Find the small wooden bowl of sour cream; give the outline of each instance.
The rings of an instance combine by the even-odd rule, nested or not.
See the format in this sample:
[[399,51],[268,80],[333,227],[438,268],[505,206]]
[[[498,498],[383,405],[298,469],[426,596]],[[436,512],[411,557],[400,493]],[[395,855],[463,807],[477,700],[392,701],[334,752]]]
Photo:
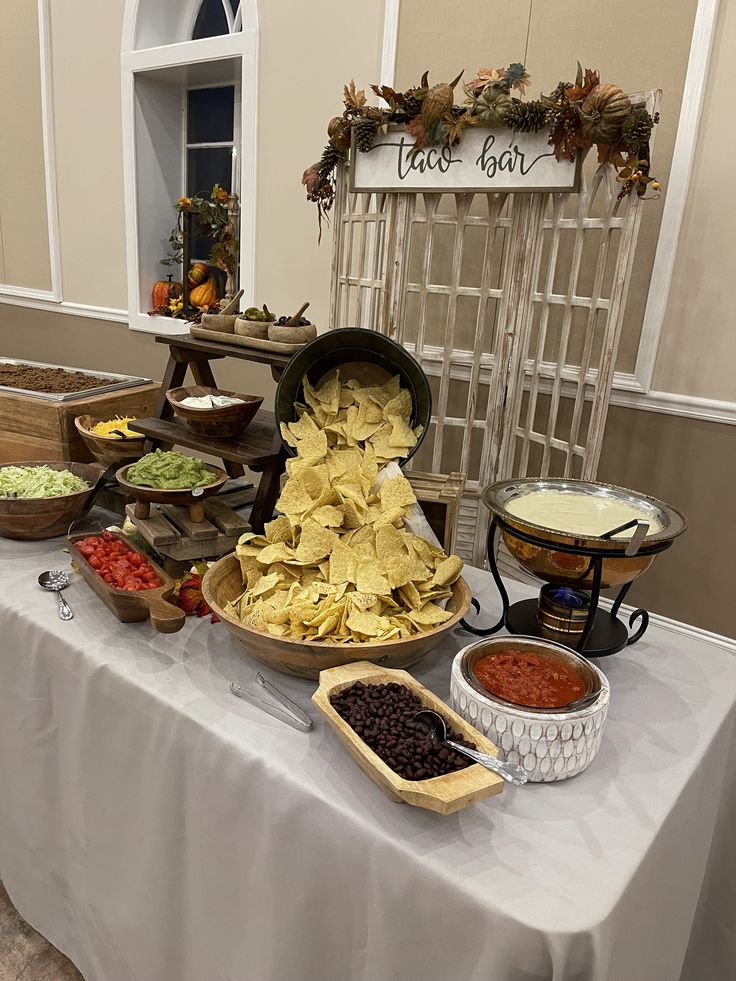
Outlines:
[[263,402],[263,398],[218,389],[205,386],[186,386],[166,391],[166,397],[174,412],[189,429],[197,435],[212,439],[221,439],[232,438],[241,434],[252,421]]

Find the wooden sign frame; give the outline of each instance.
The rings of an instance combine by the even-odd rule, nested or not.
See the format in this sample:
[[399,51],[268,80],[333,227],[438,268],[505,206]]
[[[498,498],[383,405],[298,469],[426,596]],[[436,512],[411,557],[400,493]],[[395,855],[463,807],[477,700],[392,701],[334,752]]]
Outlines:
[[363,152],[357,150],[353,133],[350,152],[349,189],[351,193],[402,193],[575,192],[579,188],[582,153],[578,153],[575,161],[556,161],[546,133],[517,133],[505,128],[468,127],[456,147],[436,146],[413,152],[414,138],[401,126],[390,127],[387,134],[379,134],[370,150]]

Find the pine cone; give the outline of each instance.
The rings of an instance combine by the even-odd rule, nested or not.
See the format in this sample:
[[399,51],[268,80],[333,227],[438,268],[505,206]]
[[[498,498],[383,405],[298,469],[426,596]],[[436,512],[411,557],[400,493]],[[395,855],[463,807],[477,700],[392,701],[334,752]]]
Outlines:
[[355,141],[357,149],[362,152],[367,152],[373,145],[378,128],[378,121],[369,117],[362,117],[353,122],[353,128],[355,136]]
[[622,125],[622,142],[625,150],[636,153],[649,142],[653,126],[653,119],[644,107],[634,108]]
[[343,158],[343,153],[336,148],[332,143],[328,143],[325,147],[318,165],[320,176],[329,176],[337,165]]
[[505,114],[505,122],[508,127],[516,132],[536,132],[544,128],[548,123],[548,108],[541,102],[524,102],[515,99]]
[[407,117],[412,118],[420,114],[423,100],[410,92],[404,93],[403,110]]

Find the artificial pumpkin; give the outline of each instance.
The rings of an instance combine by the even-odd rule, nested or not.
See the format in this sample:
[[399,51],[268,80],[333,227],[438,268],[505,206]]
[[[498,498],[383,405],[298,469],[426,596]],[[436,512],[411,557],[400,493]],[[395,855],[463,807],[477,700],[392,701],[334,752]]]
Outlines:
[[631,102],[620,87],[610,84],[597,84],[583,100],[580,110],[583,119],[582,135],[592,143],[607,145],[614,143],[620,136],[622,123],[631,111]]
[[164,306],[168,307],[170,300],[181,295],[182,289],[181,283],[173,282],[173,275],[169,274],[167,280],[161,280],[154,283],[152,290],[152,309],[156,309]]
[[209,269],[206,263],[202,262],[196,262],[189,268],[188,279],[188,286],[192,289],[206,282],[210,275]]
[[198,309],[205,310],[216,307],[219,297],[216,281],[213,277],[209,277],[205,282],[198,286],[189,293],[189,297],[190,303]]

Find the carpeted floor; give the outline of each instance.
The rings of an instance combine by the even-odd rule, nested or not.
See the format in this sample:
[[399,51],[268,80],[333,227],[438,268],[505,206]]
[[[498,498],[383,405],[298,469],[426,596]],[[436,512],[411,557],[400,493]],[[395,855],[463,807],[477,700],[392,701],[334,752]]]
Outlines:
[[0,981],[85,981],[71,962],[21,918],[13,906],[1,882],[0,885]]

